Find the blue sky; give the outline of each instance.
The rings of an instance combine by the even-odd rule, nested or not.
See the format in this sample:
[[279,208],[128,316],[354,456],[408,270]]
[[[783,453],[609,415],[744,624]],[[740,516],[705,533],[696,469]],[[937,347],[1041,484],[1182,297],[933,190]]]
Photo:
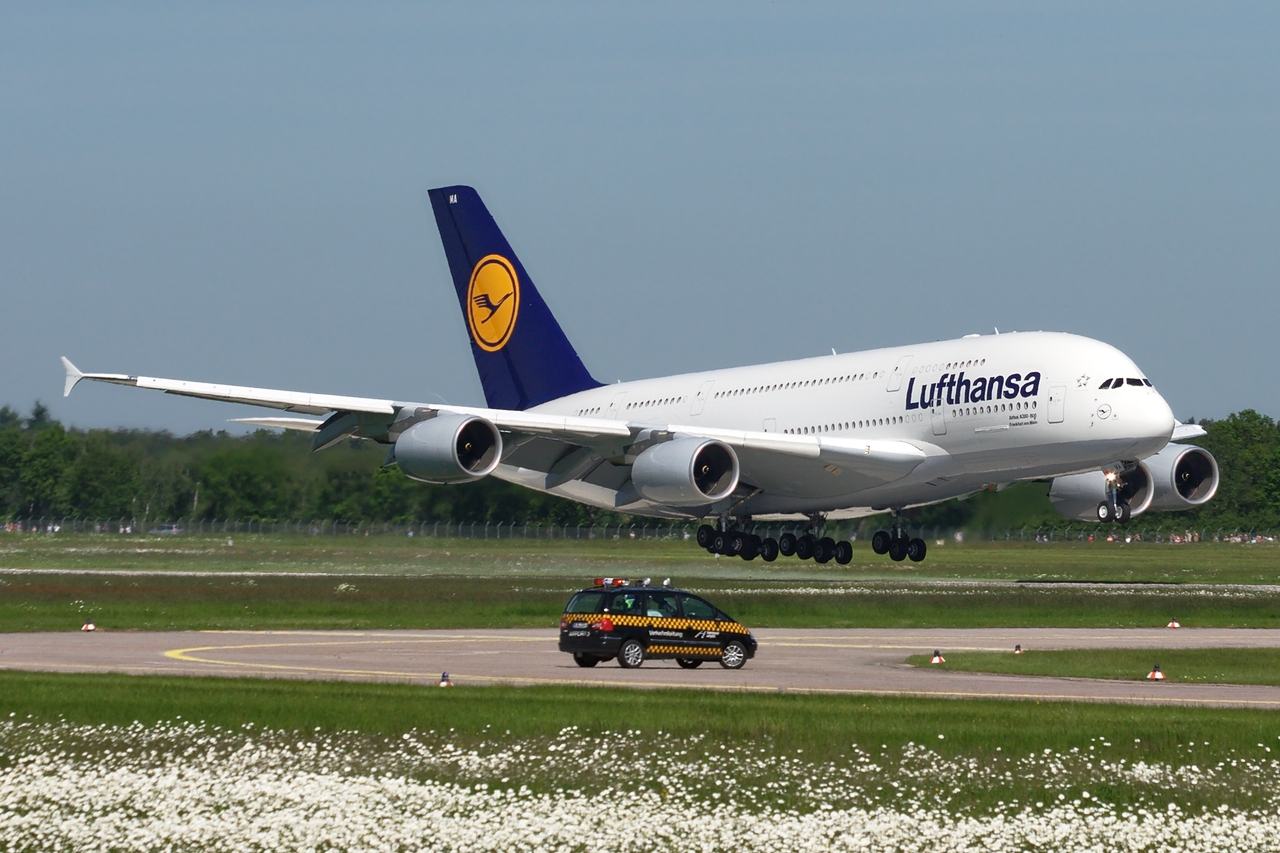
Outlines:
[[1056,329],[1102,338],[1131,354],[1182,416],[1215,417],[1248,407],[1280,416],[1280,389],[1264,378],[1277,358],[1280,197],[1280,7],[1273,4],[524,4],[8,4],[0,5],[0,399],[26,410],[37,397],[69,424],[199,430],[262,411],[104,386],[83,386],[62,400],[60,354],[83,368],[334,393],[483,402],[424,189],[457,182],[477,186],[593,374],[605,381],[1002,331]]

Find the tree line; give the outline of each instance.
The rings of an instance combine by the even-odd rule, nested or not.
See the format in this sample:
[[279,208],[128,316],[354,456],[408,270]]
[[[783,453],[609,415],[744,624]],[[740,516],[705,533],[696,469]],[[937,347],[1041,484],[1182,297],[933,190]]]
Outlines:
[[[317,519],[411,523],[427,521],[571,524],[611,524],[628,522],[626,514],[603,511],[487,478],[472,484],[442,487],[409,480],[395,466],[383,467],[385,447],[353,440],[317,454],[310,453],[310,435],[262,430],[241,437],[207,430],[180,437],[164,431],[65,428],[38,402],[25,418],[9,406],[0,407],[0,519],[55,517],[240,520]],[[1188,526],[1280,530],[1280,425],[1269,417],[1248,409],[1216,421],[1201,421],[1209,434],[1196,442],[1216,456],[1223,477],[1217,496],[1206,507],[1184,514]],[[998,494],[985,492],[963,501],[950,501],[911,512],[913,523],[951,527],[1007,527],[1062,523],[1048,500],[1046,483],[1027,483]]]

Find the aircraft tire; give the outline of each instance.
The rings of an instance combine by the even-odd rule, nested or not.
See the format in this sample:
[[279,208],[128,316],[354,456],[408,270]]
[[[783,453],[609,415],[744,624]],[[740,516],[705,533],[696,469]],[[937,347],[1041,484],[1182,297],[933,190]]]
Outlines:
[[890,541],[889,551],[889,555],[892,560],[896,562],[900,562],[906,559],[908,550],[908,540],[904,539],[894,539]]
[[883,555],[889,552],[891,540],[890,534],[886,531],[881,530],[876,532],[873,536],[871,541],[872,549],[877,555]]
[[842,540],[835,545],[835,560],[840,565],[847,565],[851,562],[853,555],[853,547],[850,542]]
[[761,554],[761,542],[759,537],[754,535],[746,536],[746,540],[738,555],[745,561],[751,561]]
[[1126,503],[1122,503],[1117,506],[1116,519],[1118,523],[1122,524],[1126,523],[1131,519],[1132,513],[1130,506]]
[[727,553],[734,556],[739,556],[745,554],[750,540],[749,535],[741,532],[736,531],[729,534],[728,543],[729,550]]
[[1104,500],[1097,505],[1097,518],[1099,522],[1106,523],[1113,521],[1114,517],[1113,509],[1109,501]]
[[826,564],[834,557],[835,547],[834,541],[825,536],[814,543],[813,560],[820,564]]
[[761,544],[760,552],[762,559],[766,562],[772,562],[776,560],[780,553],[780,547],[778,542],[771,538],[765,538]]
[[814,555],[815,541],[812,535],[807,534],[797,538],[794,553],[797,558],[803,560],[811,559]]
[[709,548],[716,533],[715,529],[711,525],[703,524],[697,528],[696,539],[698,545],[703,548]]
[[781,535],[778,541],[778,552],[781,556],[788,557],[793,556],[796,551],[797,538],[792,532],[788,532]]
[[907,549],[907,556],[913,562],[920,562],[924,560],[927,552],[927,546],[924,540],[920,538],[913,538],[908,542]]
[[714,554],[729,555],[729,537],[727,533],[717,532],[713,538],[710,549]]

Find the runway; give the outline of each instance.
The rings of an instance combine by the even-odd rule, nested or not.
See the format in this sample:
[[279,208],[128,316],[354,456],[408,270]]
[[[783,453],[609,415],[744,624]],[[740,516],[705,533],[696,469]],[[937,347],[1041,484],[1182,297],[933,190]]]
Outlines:
[[539,684],[851,694],[1078,701],[1280,708],[1280,687],[1034,677],[953,672],[904,665],[907,655],[969,651],[1011,651],[1016,643],[1027,649],[1104,648],[1150,648],[1156,664],[1161,649],[1224,647],[1249,648],[1280,647],[1280,629],[1165,629],[765,629],[754,631],[761,644],[757,657],[736,673],[708,663],[696,670],[683,670],[670,661],[649,661],[637,670],[624,670],[611,662],[584,670],[557,649],[556,630],[165,632],[24,633],[0,634],[0,668],[42,671],[364,680],[435,684],[446,670],[456,685]]

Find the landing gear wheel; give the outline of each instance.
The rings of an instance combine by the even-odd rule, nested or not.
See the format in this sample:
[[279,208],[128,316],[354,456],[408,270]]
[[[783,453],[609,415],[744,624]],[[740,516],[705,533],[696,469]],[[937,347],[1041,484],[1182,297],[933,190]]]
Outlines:
[[851,543],[847,541],[841,541],[835,544],[835,552],[834,557],[836,562],[840,565],[848,565],[851,561],[853,557],[853,547]]
[[696,541],[699,546],[703,548],[709,548],[711,544],[716,532],[714,528],[707,524],[703,524],[697,528],[696,537]]
[[623,642],[619,650],[617,657],[619,664],[622,668],[637,668],[643,663],[645,652],[643,645],[636,639],[628,639]]
[[699,659],[677,658],[676,661],[681,668],[688,669],[696,669],[704,662]]
[[795,549],[795,555],[798,559],[805,560],[811,559],[814,555],[815,544],[815,540],[813,536],[807,534],[797,539]]
[[711,545],[709,549],[712,553],[726,555],[730,553],[729,548],[730,542],[728,533],[718,532],[713,536]]
[[828,537],[824,537],[816,541],[814,548],[814,561],[820,564],[824,564],[830,561],[835,555],[835,541]]
[[788,532],[781,535],[778,541],[778,552],[781,556],[788,557],[795,555],[798,538],[792,533]]
[[907,539],[902,538],[892,539],[889,546],[888,552],[891,559],[896,562],[902,562],[907,556],[909,543]]
[[1110,501],[1103,501],[1098,504],[1096,512],[1098,521],[1103,523],[1107,523],[1114,520],[1114,511]]
[[724,646],[720,661],[723,668],[732,670],[739,669],[743,667],[747,659],[746,649],[741,642],[735,640],[730,642]]
[[767,538],[762,541],[760,549],[760,555],[765,562],[772,562],[776,560],[780,553],[780,546],[778,542],[771,538]]
[[729,534],[728,541],[729,549],[727,553],[733,556],[741,555],[747,547],[749,539],[748,535],[738,531],[734,531]]
[[1132,513],[1130,506],[1126,503],[1122,503],[1117,506],[1116,517],[1116,521],[1121,524],[1125,524],[1130,520]]
[[927,548],[925,541],[920,538],[912,538],[907,545],[907,556],[913,562],[920,562],[925,559]]
[[746,561],[751,561],[761,554],[761,538],[755,535],[746,536],[746,540],[743,546],[739,551],[739,556]]
[[596,656],[583,653],[574,653],[573,658],[575,662],[579,667],[588,668],[596,666],[600,662],[600,658]]
[[883,555],[889,552],[892,539],[887,531],[876,531],[872,538],[871,544],[873,552],[879,555]]

